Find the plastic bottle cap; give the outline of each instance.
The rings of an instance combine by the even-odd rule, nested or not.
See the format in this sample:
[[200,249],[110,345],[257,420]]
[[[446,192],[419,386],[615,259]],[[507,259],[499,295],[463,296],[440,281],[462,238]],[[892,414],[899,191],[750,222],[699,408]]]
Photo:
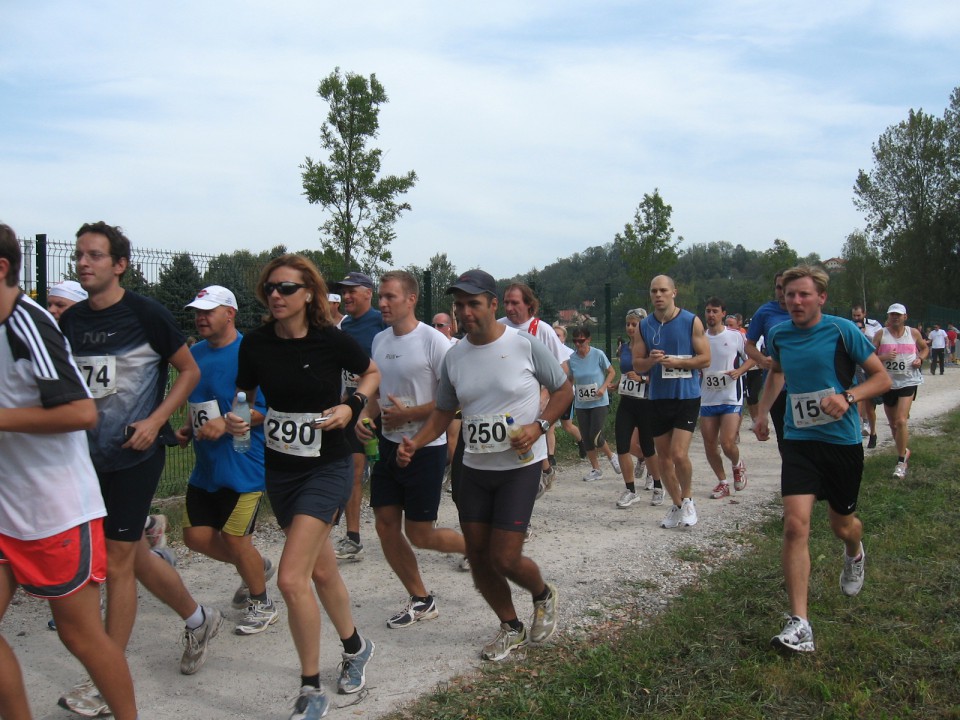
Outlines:
[[239,402],[244,403],[247,401],[246,394],[245,392],[238,392],[237,395],[237,399]]

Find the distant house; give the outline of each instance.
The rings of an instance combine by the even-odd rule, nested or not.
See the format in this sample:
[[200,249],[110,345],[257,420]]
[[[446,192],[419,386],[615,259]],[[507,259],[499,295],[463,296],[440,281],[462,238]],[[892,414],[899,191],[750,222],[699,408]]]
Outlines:
[[823,266],[827,271],[829,273],[839,272],[845,270],[845,259],[834,257],[823,262]]

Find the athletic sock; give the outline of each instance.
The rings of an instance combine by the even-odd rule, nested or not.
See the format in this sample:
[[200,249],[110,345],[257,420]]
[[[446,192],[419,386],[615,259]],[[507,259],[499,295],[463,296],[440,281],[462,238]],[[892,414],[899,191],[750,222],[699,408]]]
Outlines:
[[429,594],[426,596],[421,597],[417,596],[412,596],[412,600],[416,602],[416,603],[429,604],[433,596]]
[[345,639],[341,638],[341,642],[344,648],[344,652],[351,655],[355,655],[361,651],[363,647],[363,641],[355,627],[353,634],[350,637]]
[[251,594],[250,596],[251,600],[254,600],[263,603],[268,603],[268,597],[266,588],[263,593],[259,594]]
[[301,676],[301,686],[306,686],[313,687],[318,689],[321,687],[320,682],[320,677],[318,672],[317,674],[310,676]]
[[188,630],[195,630],[201,626],[205,619],[205,614],[201,605],[198,604],[196,610],[184,621]]
[[634,482],[630,482],[625,484],[627,490],[632,493],[635,493],[635,484]]
[[523,628],[523,623],[516,618],[504,622],[510,626],[512,630],[520,632]]
[[654,488],[657,489],[662,489],[662,485],[661,480],[655,478],[653,482],[654,482]]
[[550,591],[549,586],[545,585],[544,590],[540,594],[533,597],[533,602],[540,602],[547,599],[550,595]]
[[906,462],[906,456],[898,456],[898,462]]
[[348,539],[358,544],[361,544],[360,540],[360,536],[359,532],[348,531],[346,534]]

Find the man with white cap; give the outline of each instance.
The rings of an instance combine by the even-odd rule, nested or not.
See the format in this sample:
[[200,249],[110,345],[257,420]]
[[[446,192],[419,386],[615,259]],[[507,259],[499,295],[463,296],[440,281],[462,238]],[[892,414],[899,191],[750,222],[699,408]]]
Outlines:
[[65,310],[78,302],[87,299],[88,294],[77,281],[65,280],[55,285],[48,290],[47,309],[58,323],[61,315]]
[[[262,422],[252,427],[250,449],[243,453],[233,451],[232,437],[226,430],[224,415],[231,410],[236,384],[239,348],[242,337],[234,325],[238,307],[234,293],[223,286],[213,285],[200,290],[194,300],[184,307],[195,309],[195,325],[201,341],[189,348],[201,371],[200,381],[189,396],[189,416],[176,433],[182,447],[193,438],[196,461],[188,484],[183,522],[183,540],[188,547],[209,557],[235,566],[243,581],[233,597],[233,607],[246,610],[245,618],[235,627],[236,634],[245,635],[260,633],[278,620],[279,612],[267,595],[266,582],[276,570],[270,560],[263,558],[251,542],[264,488],[264,438]],[[261,392],[250,404],[252,413],[266,414],[266,405]]]
[[345,316],[340,311],[340,305],[342,301],[341,295],[334,293],[328,293],[328,300],[331,318],[335,326],[339,328]]
[[898,461],[893,474],[896,479],[906,478],[910,454],[908,447],[908,420],[912,403],[916,397],[919,385],[923,383],[921,368],[923,361],[930,352],[918,329],[906,326],[907,312],[905,306],[895,302],[887,310],[887,321],[883,329],[875,334],[873,342],[880,360],[891,378],[892,386],[882,397],[885,412],[897,447]]

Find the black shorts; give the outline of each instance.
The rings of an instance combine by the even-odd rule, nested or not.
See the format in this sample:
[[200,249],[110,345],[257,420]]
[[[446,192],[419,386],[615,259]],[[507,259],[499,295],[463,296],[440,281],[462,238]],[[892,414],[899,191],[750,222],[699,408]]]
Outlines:
[[699,415],[701,398],[688,399],[667,399],[649,400],[650,406],[650,426],[652,437],[659,437],[676,429],[694,432]]
[[121,470],[98,472],[98,478],[107,513],[103,526],[105,539],[128,542],[138,542],[141,538],[153,498],[165,465],[166,451],[163,446],[156,446],[152,454],[136,465]]
[[753,406],[758,404],[763,386],[763,371],[759,369],[753,369],[744,374],[745,399],[748,406]]
[[651,457],[655,455],[652,431],[650,426],[651,408],[649,400],[625,396],[621,396],[615,416],[615,429],[616,451],[618,455],[629,454],[634,428],[638,431],[639,444],[644,457]]
[[473,522],[487,524],[496,529],[526,533],[539,487],[541,463],[533,462],[513,470],[477,470],[464,465],[459,490],[458,506],[460,523]]
[[574,412],[574,403],[572,399],[570,404],[564,411],[560,416],[559,420],[571,420],[573,416]]
[[353,486],[353,457],[349,455],[303,471],[284,471],[267,469],[265,475],[267,492],[279,526],[285,528],[290,525],[294,516],[299,514],[311,516],[330,524],[335,524],[350,498]]
[[863,469],[863,448],[861,444],[840,445],[817,441],[801,441],[785,439],[781,445],[782,457],[781,490],[783,496],[796,495],[815,495],[818,500],[827,500],[831,508],[839,515],[850,515],[856,510]]
[[603,447],[606,442],[603,432],[610,405],[604,405],[597,407],[575,409],[577,422],[581,432],[583,446],[588,451]]
[[897,405],[900,398],[909,397],[916,401],[918,385],[896,389],[892,389],[882,395],[882,401],[885,407],[893,407]]
[[385,439],[380,439],[380,458],[371,471],[370,507],[402,506],[406,519],[417,522],[432,522],[437,519],[447,454],[447,445],[425,446],[418,450],[409,464],[401,469],[395,461],[398,444]]
[[220,488],[215,491],[210,491],[188,484],[186,498],[183,527],[211,527],[232,536],[241,537],[254,534],[262,492],[240,493],[230,488]]

